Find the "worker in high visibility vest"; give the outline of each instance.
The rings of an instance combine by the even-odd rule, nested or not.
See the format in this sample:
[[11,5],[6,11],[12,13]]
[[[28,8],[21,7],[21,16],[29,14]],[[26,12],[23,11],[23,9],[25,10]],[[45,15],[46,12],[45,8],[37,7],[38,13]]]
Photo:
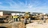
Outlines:
[[13,16],[14,21],[18,21],[18,16],[16,15]]

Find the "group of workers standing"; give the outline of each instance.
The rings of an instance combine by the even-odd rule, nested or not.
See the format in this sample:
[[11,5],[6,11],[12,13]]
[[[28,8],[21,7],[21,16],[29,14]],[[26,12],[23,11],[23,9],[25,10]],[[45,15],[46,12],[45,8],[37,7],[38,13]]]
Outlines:
[[12,17],[15,22],[22,21],[26,24],[27,24],[27,19],[30,23],[31,21],[30,20],[30,16],[29,18],[30,14],[29,13],[25,13],[23,17],[23,15],[16,15],[12,16]]
[[16,15],[12,16],[12,17],[14,21],[18,21],[18,18],[20,18]]

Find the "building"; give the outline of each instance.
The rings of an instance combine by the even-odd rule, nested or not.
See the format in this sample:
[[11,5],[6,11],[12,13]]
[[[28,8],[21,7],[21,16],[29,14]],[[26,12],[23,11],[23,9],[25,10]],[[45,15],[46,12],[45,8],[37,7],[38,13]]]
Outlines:
[[14,11],[12,11],[0,10],[0,16],[7,15],[12,15],[14,13],[18,14],[22,13],[22,14],[26,12]]

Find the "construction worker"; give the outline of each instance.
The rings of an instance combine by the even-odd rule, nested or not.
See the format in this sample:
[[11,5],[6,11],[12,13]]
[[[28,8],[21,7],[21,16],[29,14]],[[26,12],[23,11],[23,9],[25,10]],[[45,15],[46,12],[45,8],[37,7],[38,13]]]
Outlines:
[[21,16],[17,15],[17,20],[20,21],[20,17]]
[[24,23],[24,17],[23,16],[19,18],[22,20],[20,21]]
[[18,21],[18,16],[16,15],[13,16],[14,21]]

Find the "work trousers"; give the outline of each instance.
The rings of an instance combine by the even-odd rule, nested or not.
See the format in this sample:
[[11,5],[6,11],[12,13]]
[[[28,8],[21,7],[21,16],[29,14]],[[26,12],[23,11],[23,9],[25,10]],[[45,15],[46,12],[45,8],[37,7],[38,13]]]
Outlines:
[[18,18],[14,18],[14,21],[18,21]]

